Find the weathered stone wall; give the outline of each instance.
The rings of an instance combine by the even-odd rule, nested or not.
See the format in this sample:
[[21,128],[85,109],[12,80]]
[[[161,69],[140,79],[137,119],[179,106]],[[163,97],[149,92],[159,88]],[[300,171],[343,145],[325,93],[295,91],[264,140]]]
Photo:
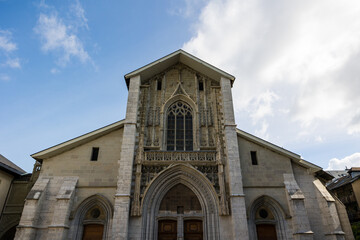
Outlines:
[[24,202],[25,198],[28,193],[30,185],[29,181],[18,181],[13,181],[8,197],[6,194],[4,197],[4,202],[7,198],[6,206],[5,204],[1,217],[0,222],[0,238],[7,231],[11,228],[15,226],[19,223],[22,212],[24,206]]
[[360,179],[357,180],[352,183],[352,187],[355,195],[358,206],[360,206]]
[[11,175],[1,170],[0,171],[0,210],[1,212],[4,206],[5,202],[5,201],[9,191],[12,180],[14,177]]
[[312,174],[307,171],[307,169],[296,164],[293,164],[293,169],[296,181],[302,190],[305,197],[305,204],[306,208],[309,218],[311,229],[314,233],[314,239],[324,239],[326,232],[322,220],[322,213],[319,204],[317,200],[316,190],[313,182],[315,179]]
[[[113,204],[117,181],[118,169],[118,162],[121,150],[122,137],[123,129],[120,129],[53,157],[43,160],[41,171],[37,182],[27,197],[19,228],[16,235],[17,239],[67,239],[69,231],[75,231],[71,229],[73,218],[79,205],[86,199],[97,194],[103,196]],[[98,161],[90,161],[93,147],[99,147]]]
[[[87,187],[112,187],[116,188],[117,178],[118,162],[121,150],[122,134],[123,130],[120,129],[94,140],[77,147],[73,149],[43,161],[40,177],[65,176],[79,176],[78,188]],[[99,155],[97,161],[91,161],[92,147],[99,147]]]
[[[245,188],[254,187],[260,186],[265,188],[268,187],[284,187],[284,181],[283,174],[288,174],[292,173],[292,169],[291,162],[289,158],[285,156],[270,150],[262,146],[250,141],[240,137],[238,139],[242,171],[243,175],[243,183]],[[258,165],[252,165],[250,151],[256,151]]]
[[[284,216],[284,221],[283,225],[287,227],[283,233],[277,233],[282,235],[282,239],[292,239],[293,234],[290,227],[291,225],[290,211],[286,194],[286,190],[284,184],[284,178],[283,174],[292,174],[291,160],[285,156],[270,150],[260,145],[238,136],[238,142],[241,165],[243,180],[243,185],[248,218],[252,213],[250,212],[255,201],[263,196],[266,196],[272,199],[278,203],[280,207],[279,211],[281,211]],[[258,165],[254,165],[253,166],[250,151],[256,151]],[[249,226],[249,231],[253,234],[255,226]]]

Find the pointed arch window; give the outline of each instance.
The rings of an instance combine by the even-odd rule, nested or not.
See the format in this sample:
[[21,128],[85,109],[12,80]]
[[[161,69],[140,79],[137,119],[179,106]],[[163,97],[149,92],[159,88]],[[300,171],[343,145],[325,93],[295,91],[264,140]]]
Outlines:
[[193,151],[193,124],[192,111],[191,107],[182,101],[178,101],[171,105],[168,110],[167,114],[167,151]]

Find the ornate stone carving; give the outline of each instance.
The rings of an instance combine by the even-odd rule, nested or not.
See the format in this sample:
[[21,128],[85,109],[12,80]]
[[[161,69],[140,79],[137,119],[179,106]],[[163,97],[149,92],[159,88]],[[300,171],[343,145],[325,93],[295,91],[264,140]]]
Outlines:
[[141,194],[143,194],[145,189],[155,176],[157,176],[159,172],[160,172],[167,167],[165,166],[152,166],[154,165],[149,166],[143,165],[142,167],[141,184],[141,191],[140,189]]
[[220,189],[218,175],[218,167],[216,166],[196,166],[195,168],[201,172],[207,177],[214,187],[217,193],[220,194]]
[[148,151],[144,152],[145,155],[144,160],[148,162],[168,162],[165,164],[169,164],[172,162],[191,162],[195,164],[199,162],[210,162],[215,163],[216,161],[216,151],[191,151],[187,152],[183,151]]
[[149,126],[159,126],[160,124],[160,107],[150,107],[148,108],[146,125]]

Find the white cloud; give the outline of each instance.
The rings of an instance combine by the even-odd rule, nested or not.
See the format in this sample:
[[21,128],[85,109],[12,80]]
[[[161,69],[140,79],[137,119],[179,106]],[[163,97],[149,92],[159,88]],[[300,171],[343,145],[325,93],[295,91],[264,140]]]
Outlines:
[[[289,142],[296,138],[290,136],[303,132],[310,132],[323,140],[336,131],[341,133],[356,134],[360,133],[360,84],[360,17],[360,2],[356,0],[336,1],[338,0],[316,1],[306,0],[298,2],[281,0],[272,1],[260,0],[246,0],[242,1],[232,0],[210,0],[202,10],[198,22],[194,25],[195,31],[192,38],[182,47],[187,51],[237,76],[233,90],[234,102],[237,119],[254,123],[253,127],[260,135],[264,128],[271,133],[271,129],[277,129],[279,134]],[[313,141],[321,142],[319,138],[314,137]],[[266,129],[263,121],[270,123]],[[270,122],[271,118],[277,120]]]
[[[47,14],[41,13],[38,19],[37,24],[34,29],[35,33],[39,35],[42,41],[42,50],[47,53],[50,52],[55,54],[59,57],[56,62],[61,66],[66,66],[73,57],[81,61],[82,63],[91,62],[91,58],[85,49],[82,42],[77,35],[77,31],[79,27],[87,27],[87,20],[85,17],[84,9],[83,9],[78,1],[71,6],[71,11],[75,16],[72,22],[66,24],[62,18],[57,15],[59,14],[55,11]],[[45,9],[50,7],[46,5]]]
[[267,140],[269,139],[269,135],[267,131],[269,126],[269,124],[265,121],[264,120],[261,124],[261,128],[256,130],[255,129],[255,134],[259,137],[264,139]]
[[21,68],[20,59],[18,58],[8,58],[4,65],[12,68]]
[[0,80],[3,81],[9,81],[10,79],[11,78],[7,75],[5,74],[1,74],[0,72]]
[[70,10],[73,14],[75,16],[73,25],[77,25],[77,27],[85,27],[86,29],[90,29],[89,28],[87,23],[88,21],[85,15],[85,11],[82,6],[79,0],[76,0],[75,3],[72,4],[70,8]]
[[324,141],[322,137],[321,136],[317,136],[315,139],[316,142],[320,143]]
[[5,60],[4,62],[0,62],[0,66],[4,67],[17,68],[21,68],[20,59],[16,57],[14,53],[17,49],[17,45],[12,39],[12,34],[13,33],[8,30],[0,30],[0,55],[1,57],[2,55]]
[[16,43],[12,42],[11,37],[12,39],[12,35],[11,32],[6,30],[7,31],[1,30],[0,31],[0,50],[7,52],[11,52],[17,49],[17,47]]
[[53,74],[56,74],[60,72],[57,68],[53,68],[49,71]]
[[251,114],[249,115],[254,119],[255,123],[259,120],[265,117],[270,115],[270,116],[274,114],[273,110],[272,103],[280,98],[273,92],[269,90],[263,93],[262,93],[258,96],[254,97],[253,102],[250,103],[252,109],[253,109]]
[[360,167],[360,153],[355,153],[353,154],[345,157],[341,159],[334,158],[330,160],[328,166],[327,170],[343,170],[346,168],[356,167]]

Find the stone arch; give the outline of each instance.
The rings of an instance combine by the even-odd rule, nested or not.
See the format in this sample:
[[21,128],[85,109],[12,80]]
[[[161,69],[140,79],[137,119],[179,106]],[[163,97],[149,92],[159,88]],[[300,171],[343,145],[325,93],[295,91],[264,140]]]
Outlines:
[[163,106],[162,106],[160,114],[161,114],[161,120],[160,125],[162,132],[161,136],[162,138],[161,145],[163,150],[167,149],[166,148],[166,131],[167,127],[166,123],[167,115],[167,111],[171,105],[178,101],[181,101],[187,104],[192,108],[193,122],[193,130],[194,150],[199,148],[198,133],[198,114],[199,116],[198,108],[194,101],[189,97],[185,95],[181,94],[179,94],[174,96],[167,100]]
[[[257,239],[256,224],[263,223],[276,225],[275,226],[278,240],[285,240],[290,239],[288,236],[288,228],[287,223],[285,217],[286,216],[284,211],[280,204],[275,200],[269,196],[263,195],[255,200],[252,204],[249,211],[249,235],[250,239]],[[256,215],[257,211],[263,207],[271,211],[272,216],[273,214],[273,219],[257,220]]]
[[91,196],[87,198],[76,208],[74,212],[75,214],[71,225],[70,238],[78,240],[78,239],[82,239],[83,231],[83,223],[85,216],[91,208],[98,206],[103,211],[104,215],[104,219],[96,220],[91,220],[90,224],[91,223],[104,225],[103,239],[110,239],[110,232],[113,210],[112,204],[105,196],[98,194]]
[[203,221],[204,239],[214,240],[219,239],[218,202],[217,195],[209,180],[193,167],[191,165],[183,164],[174,164],[160,173],[156,178],[154,178],[147,189],[144,194],[145,196],[142,201],[143,210],[142,213],[142,239],[151,240],[157,240],[157,214],[159,210],[160,204],[167,192],[177,184],[182,184],[189,188],[197,197],[201,205],[203,217]]

